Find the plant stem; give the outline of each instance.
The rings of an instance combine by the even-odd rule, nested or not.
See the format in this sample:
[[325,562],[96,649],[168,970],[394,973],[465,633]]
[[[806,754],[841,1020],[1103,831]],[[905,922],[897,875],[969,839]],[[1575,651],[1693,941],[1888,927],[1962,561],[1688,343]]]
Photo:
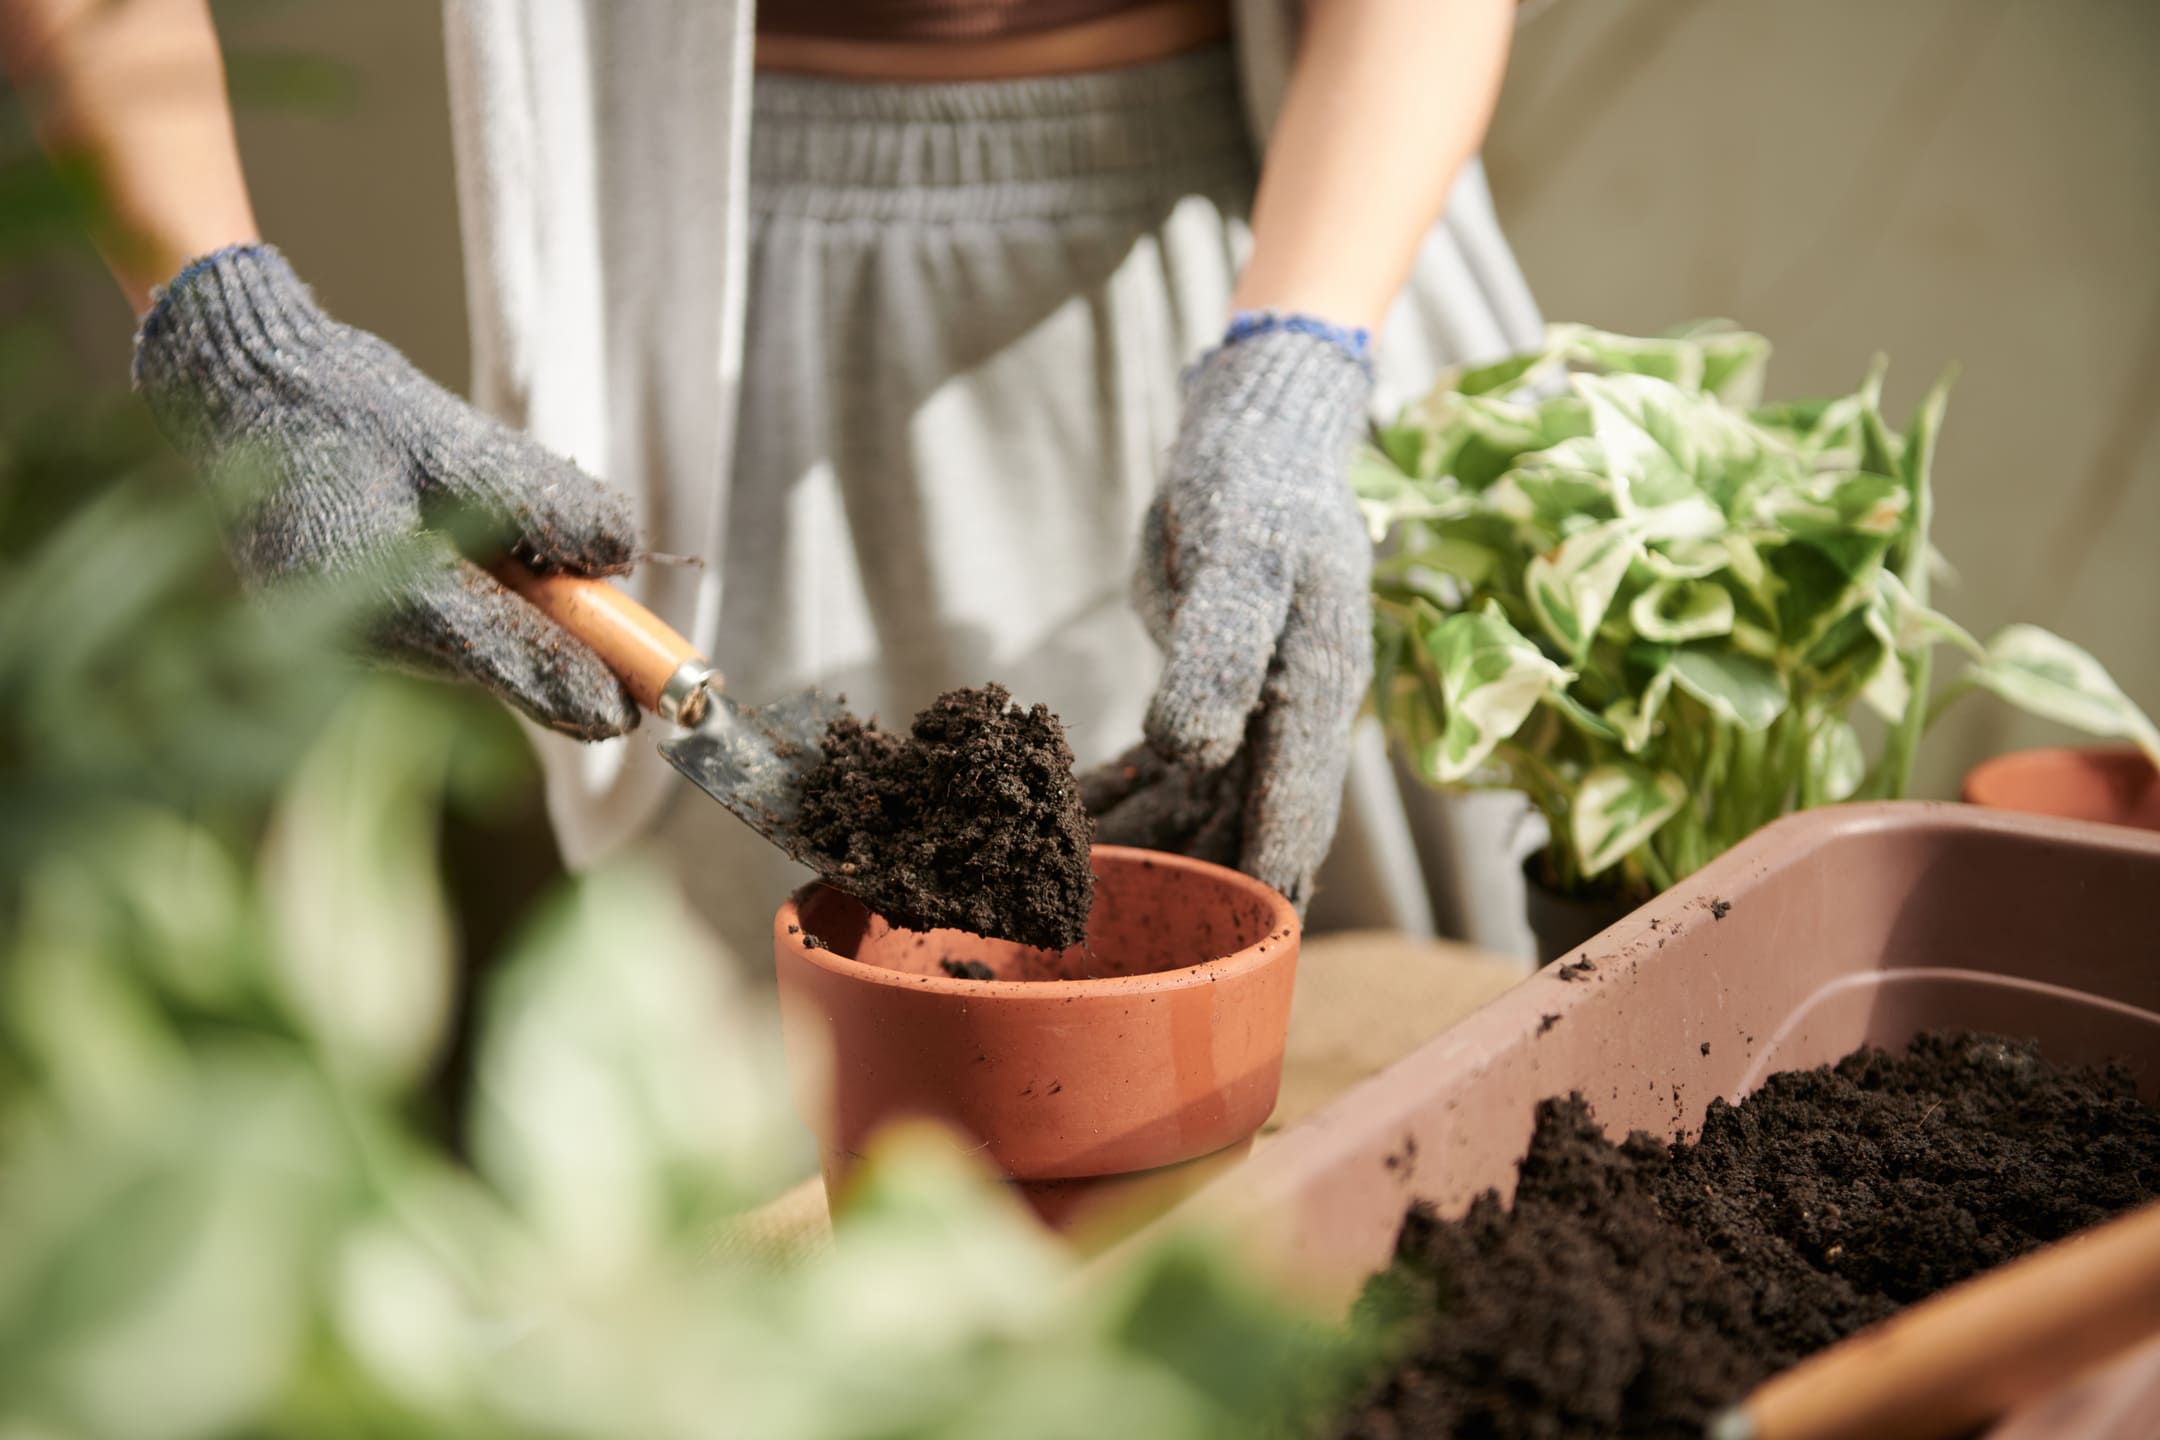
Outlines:
[[1813,762],[1813,742],[1817,727],[1812,721],[1800,727],[1807,738],[1802,747],[1798,791],[1797,808],[1803,810],[1815,808],[1825,802],[1824,776],[1820,767]]
[[1906,711],[1892,734],[1886,754],[1881,797],[1889,799],[1903,798],[1909,785],[1919,743],[1929,716],[1929,690],[1931,678],[1931,652],[1923,645],[1917,653],[1905,658],[1905,668],[1910,692]]
[[[1714,719],[1711,724],[1710,746],[1704,769],[1708,800],[1705,809],[1705,829],[1714,840],[1721,834],[1730,813],[1730,806],[1725,805],[1735,746],[1735,727]],[[1709,857],[1696,856],[1698,864]]]
[[1787,710],[1779,721],[1784,727],[1776,808],[1763,820],[1765,824],[1798,807],[1810,773],[1809,743],[1811,728],[1803,711],[1795,707]]
[[1654,845],[1645,845],[1638,850],[1647,878],[1659,893],[1671,888],[1675,882],[1675,875],[1658,856]]
[[[1944,400],[1949,376],[1944,376],[1923,406],[1922,419],[1915,424],[1912,443],[1924,447],[1902,457],[1909,484],[1911,524],[1901,564],[1897,568],[1898,577],[1917,606],[1929,605],[1931,580],[1928,564],[1932,518],[1932,497],[1928,474],[1932,457],[1932,437]],[[1900,654],[1910,689],[1907,708],[1894,732],[1885,758],[1884,797],[1902,798],[1909,786],[1920,740],[1929,718],[1932,646],[1924,642],[1913,652]],[[1926,418],[1931,407],[1936,417]]]
[[1769,746],[1767,733],[1741,730],[1734,737],[1728,773],[1733,778],[1721,796],[1720,824],[1718,832],[1721,847],[1728,846],[1753,828],[1755,816],[1762,806],[1762,793],[1770,785],[1764,769]]

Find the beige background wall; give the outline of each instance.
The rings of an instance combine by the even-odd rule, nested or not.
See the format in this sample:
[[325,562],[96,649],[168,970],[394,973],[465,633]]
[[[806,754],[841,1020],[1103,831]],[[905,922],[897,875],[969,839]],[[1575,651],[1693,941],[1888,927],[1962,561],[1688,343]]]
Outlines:
[[[1892,402],[1908,407],[1945,363],[1964,366],[1942,449],[1938,540],[1964,576],[1945,603],[1981,632],[2015,616],[2058,628],[2094,648],[2149,710],[2160,706],[2160,441],[2160,5],[2151,0],[1532,0],[1487,156],[1498,206],[1548,315],[1643,332],[1702,315],[1728,315],[1778,343],[1772,390],[1787,394],[1851,384],[1877,349],[1893,356]],[[331,119],[249,116],[242,140],[264,226],[341,315],[382,332],[439,377],[461,384],[466,353],[437,6],[429,0],[299,0],[226,9],[232,44],[305,49],[345,61],[360,84],[348,114]],[[1976,698],[1942,733],[1922,780],[1938,794],[1978,755],[2052,735]],[[102,296],[94,303],[118,332],[127,318]]]

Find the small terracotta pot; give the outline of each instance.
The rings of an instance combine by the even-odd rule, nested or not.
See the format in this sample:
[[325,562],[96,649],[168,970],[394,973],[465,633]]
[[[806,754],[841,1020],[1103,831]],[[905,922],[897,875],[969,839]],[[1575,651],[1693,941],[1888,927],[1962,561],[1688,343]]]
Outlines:
[[[1296,913],[1281,895],[1247,876],[1196,860],[1120,847],[1097,847],[1092,854],[1097,887],[1086,943],[1059,954],[950,930],[916,932],[894,929],[843,893],[813,884],[782,906],[775,920],[775,955],[782,1015],[798,1107],[818,1135],[828,1193],[837,1197],[873,1130],[903,1117],[941,1121],[981,1144],[983,1158],[1014,1180],[1047,1222],[1069,1228],[1109,1193],[1132,1190],[1132,1177],[1164,1178],[1178,1192],[1207,1177],[1202,1158],[1241,1154],[1276,1102],[1300,935]],[[995,979],[955,978],[946,962],[987,965]]]
[[2134,746],[2035,748],[1995,757],[1972,769],[1965,778],[1961,792],[1965,801],[1990,808],[2101,822],[2160,831],[2160,771]]

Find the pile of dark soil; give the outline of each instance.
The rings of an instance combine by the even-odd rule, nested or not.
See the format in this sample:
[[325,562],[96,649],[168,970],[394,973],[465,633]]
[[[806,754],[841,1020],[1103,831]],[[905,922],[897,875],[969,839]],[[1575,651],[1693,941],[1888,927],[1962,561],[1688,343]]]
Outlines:
[[836,868],[829,878],[897,926],[920,930],[950,928],[1054,950],[1082,942],[1092,900],[1091,823],[1083,810],[1062,725],[1044,705],[1021,709],[1000,685],[947,693],[915,718],[906,737],[847,716],[833,723],[823,741],[824,757],[805,778],[800,825],[802,836]]
[[2140,1104],[2127,1070],[2055,1067],[2031,1043],[1951,1031],[1919,1036],[1901,1057],[1865,1048],[1832,1067],[1776,1075],[1737,1108],[1714,1100],[1698,1143],[1667,1146],[1640,1132],[1617,1147],[1605,1139],[1579,1096],[1542,1103],[1511,1208],[1489,1192],[1457,1223],[1417,1210],[1407,1218],[1394,1267],[1370,1286],[1363,1304],[1371,1317],[1411,1327],[1410,1349],[1340,1430],[1345,1437],[1689,1436],[1771,1374],[1915,1300],[2160,1196],[2160,1114]]

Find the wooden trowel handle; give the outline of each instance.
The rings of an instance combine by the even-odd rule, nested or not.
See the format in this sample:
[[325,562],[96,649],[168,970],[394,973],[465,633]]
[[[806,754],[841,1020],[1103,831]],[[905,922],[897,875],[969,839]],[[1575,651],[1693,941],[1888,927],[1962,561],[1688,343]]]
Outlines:
[[1773,1378],[1756,1391],[1741,1409],[1719,1419],[1709,1434],[1760,1440],[1814,1440],[1861,1435],[1891,1440],[1963,1434],[2160,1331],[2160,1202],[2042,1249],[1930,1298]]
[[709,692],[718,689],[722,677],[687,639],[618,587],[604,580],[566,575],[539,575],[512,560],[505,560],[491,568],[498,579],[594,651],[623,682],[637,703],[663,719],[682,725],[693,725],[703,716]]

